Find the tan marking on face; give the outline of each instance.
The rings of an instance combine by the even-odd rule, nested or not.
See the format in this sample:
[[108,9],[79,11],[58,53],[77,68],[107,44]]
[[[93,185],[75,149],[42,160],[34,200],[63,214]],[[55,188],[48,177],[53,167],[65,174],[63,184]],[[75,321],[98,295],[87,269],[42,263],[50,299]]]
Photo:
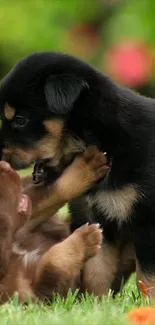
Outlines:
[[38,149],[38,156],[41,158],[55,158],[55,164],[56,166],[59,162],[61,158],[64,158],[64,161],[67,162],[71,160],[72,156],[76,153],[83,152],[85,148],[84,144],[81,140],[73,138],[71,135],[66,132],[64,132],[64,121],[60,120],[47,120],[43,122],[48,133],[47,134],[39,143],[37,147]]
[[62,120],[45,120],[43,123],[45,127],[45,128],[48,132],[50,134],[54,137],[56,137],[60,138],[62,135],[63,130],[64,126],[64,121]]
[[[31,164],[35,161],[39,159],[44,159],[48,158],[59,157],[60,156],[57,144],[57,141],[55,141],[55,138],[51,138],[51,136],[46,136],[40,141],[36,147],[30,150],[31,149],[22,149],[18,147],[12,146],[3,149],[2,157],[2,161],[3,160],[10,162],[13,166],[14,164],[19,165],[23,163],[27,165]],[[60,159],[57,160],[57,164],[59,160]]]
[[12,120],[14,118],[15,114],[15,109],[6,103],[4,107],[4,115],[7,120]]
[[57,157],[59,160],[61,149],[63,146],[63,136],[64,122],[61,120],[45,120],[43,123],[47,132],[47,134],[41,139],[37,145],[37,153],[38,159],[43,159]]
[[45,159],[50,158],[50,159],[54,158],[59,160],[61,149],[60,151],[61,145],[61,139],[56,138],[51,136],[52,135],[47,135],[40,141],[39,142],[37,146],[37,153],[38,159]]
[[21,163],[30,164],[35,161],[39,159],[52,159],[52,166],[57,166],[62,158],[65,163],[69,163],[72,159],[73,154],[84,151],[85,147],[83,142],[79,139],[75,139],[71,136],[66,131],[64,132],[64,120],[45,120],[43,123],[47,132],[47,133],[40,141],[36,142],[34,148],[30,149],[25,149],[19,148],[15,146],[9,146],[3,150],[3,159],[10,162],[14,160],[16,164]]

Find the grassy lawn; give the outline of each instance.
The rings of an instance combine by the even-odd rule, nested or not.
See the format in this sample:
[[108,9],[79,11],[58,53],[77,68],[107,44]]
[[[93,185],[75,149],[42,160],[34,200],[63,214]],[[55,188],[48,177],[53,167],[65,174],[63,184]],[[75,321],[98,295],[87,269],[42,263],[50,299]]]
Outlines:
[[[88,296],[82,297],[79,302],[75,293],[74,295],[69,294],[65,301],[58,297],[50,306],[40,305],[35,305],[29,302],[27,307],[20,306],[18,303],[18,296],[8,303],[0,308],[0,316],[1,324],[14,325],[23,325],[25,324],[36,325],[98,325],[104,324],[105,325],[123,325],[128,324],[126,317],[127,312],[135,307],[150,304],[150,302],[139,295],[135,283],[135,276],[132,277],[123,289],[121,293],[120,292],[114,300],[110,294],[100,302],[95,298]],[[61,215],[67,215],[67,207],[64,207],[61,211]],[[27,171],[19,173],[23,176],[27,174]]]
[[69,294],[67,300],[63,301],[58,297],[50,306],[40,305],[34,305],[30,302],[27,307],[23,307],[18,304],[18,299],[14,298],[11,302],[5,305],[0,308],[0,316],[1,324],[14,325],[23,325],[27,324],[34,325],[80,325],[102,325],[100,324],[109,325],[123,325],[128,324],[126,317],[126,313],[131,309],[137,306],[144,305],[148,304],[149,302],[141,297],[139,297],[135,284],[135,280],[133,276],[129,282],[120,294],[114,299],[110,295],[103,299],[103,301],[99,303],[97,300],[89,296],[83,297],[80,302],[76,299],[76,294],[74,295]]

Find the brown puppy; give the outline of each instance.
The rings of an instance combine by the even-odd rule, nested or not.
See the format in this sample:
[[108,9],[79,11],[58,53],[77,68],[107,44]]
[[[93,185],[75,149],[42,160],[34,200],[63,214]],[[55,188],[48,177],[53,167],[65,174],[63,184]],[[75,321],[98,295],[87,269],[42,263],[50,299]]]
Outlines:
[[[87,224],[83,226],[70,235],[69,224],[58,221],[55,217],[51,217],[48,222],[40,224],[33,232],[28,228],[24,236],[18,231],[31,215],[31,207],[33,212],[32,217],[36,217],[37,206],[41,204],[40,197],[42,197],[42,187],[35,187],[27,178],[24,182],[26,192],[30,195],[32,202],[32,207],[27,195],[22,195],[20,176],[5,162],[0,162],[0,179],[1,177],[0,190],[1,220],[7,221],[7,241],[4,237],[4,243],[10,242],[7,247],[6,243],[2,252],[8,256],[8,270],[1,280],[0,287],[1,301],[5,301],[17,291],[22,302],[24,302],[29,296],[33,299],[42,299],[51,298],[54,293],[58,293],[65,296],[69,288],[74,289],[79,286],[79,280],[80,272],[85,262],[97,253],[101,246],[102,238],[101,231],[98,224],[89,225]],[[70,200],[84,192],[90,187],[99,179],[105,175],[107,171],[106,160],[105,156],[97,151],[88,150],[86,153],[79,157],[69,166],[58,180],[53,185],[53,202],[50,211],[45,211],[45,217],[50,212],[49,218],[51,214],[56,212],[66,201]],[[47,187],[43,201],[43,205],[48,193],[48,189]],[[16,231],[18,234],[16,241],[15,237]]]
[[[107,172],[108,168],[106,165],[107,160],[104,154],[100,153],[96,148],[93,147],[88,149],[82,159],[80,155],[75,161],[76,167],[76,174],[70,173],[70,169],[66,169],[65,173],[63,174],[63,178],[61,178],[51,186],[44,186],[44,184],[37,186],[33,186],[32,182],[28,176],[23,181],[23,186],[25,187],[25,191],[31,197],[33,213],[31,217],[31,221],[25,226],[24,222],[24,229],[22,228],[22,224],[20,224],[21,229],[18,233],[18,237],[23,238],[26,236],[26,228],[30,230],[32,229],[43,220],[47,219],[51,216],[62,206],[71,199],[79,195],[84,187],[85,185],[85,191],[92,186],[93,178],[95,175],[94,182],[98,174],[98,179]],[[16,223],[14,220],[15,216],[18,221],[18,215],[14,211],[11,204],[6,204],[6,199],[4,195],[2,195],[5,190],[6,183],[2,178],[6,176],[2,172],[1,179],[1,202],[0,225],[0,276],[3,276],[7,270],[10,253],[10,249],[14,233],[19,226],[15,227]],[[15,203],[19,202],[17,211],[24,213],[22,202],[27,200],[25,195],[21,196],[19,201],[19,191],[18,196],[14,196]],[[8,194],[12,193],[12,186],[7,188]],[[21,186],[19,178],[18,180],[17,178],[16,185]],[[5,168],[10,170],[10,165],[6,163]],[[66,182],[68,185],[68,191],[65,190]],[[45,207],[49,201],[51,201],[46,210]],[[74,179],[76,185],[72,186]],[[93,161],[92,165],[88,162],[92,160]],[[96,170],[97,166],[102,167]],[[83,184],[79,184],[81,179]],[[11,217],[13,212],[14,218]],[[29,215],[32,213],[29,210]],[[52,198],[51,196],[51,192],[52,190]],[[90,182],[87,180],[90,179]]]

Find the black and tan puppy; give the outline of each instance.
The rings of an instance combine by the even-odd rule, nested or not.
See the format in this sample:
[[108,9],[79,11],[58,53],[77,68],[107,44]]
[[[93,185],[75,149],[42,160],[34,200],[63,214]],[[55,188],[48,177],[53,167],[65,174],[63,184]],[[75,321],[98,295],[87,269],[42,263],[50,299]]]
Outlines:
[[[94,291],[105,294],[109,288],[119,288],[119,283],[116,279],[120,265],[124,265],[121,261],[125,249],[133,245],[136,253],[136,263],[137,277],[145,282],[148,289],[148,293],[155,297],[155,162],[155,100],[143,97],[126,88],[121,87],[92,67],[70,56],[57,53],[36,53],[20,61],[1,83],[0,92],[0,101],[2,120],[2,129],[4,140],[3,158],[10,162],[14,167],[19,168],[27,166],[40,159],[52,160],[53,165],[60,168],[71,161],[76,153],[83,151],[89,145],[95,144],[102,150],[106,151],[111,164],[111,171],[90,194],[75,201],[71,204],[71,209],[73,221],[72,230],[78,227],[91,217],[92,221],[100,222],[103,227],[106,240],[104,244],[104,254],[99,259],[96,280],[92,281],[93,274],[91,270],[97,262],[95,257],[91,262],[92,266],[88,265],[85,284],[89,291]],[[50,206],[50,197],[48,197],[43,208]],[[127,277],[128,273],[125,268],[121,271],[123,276]],[[42,206],[37,213],[41,214]]]

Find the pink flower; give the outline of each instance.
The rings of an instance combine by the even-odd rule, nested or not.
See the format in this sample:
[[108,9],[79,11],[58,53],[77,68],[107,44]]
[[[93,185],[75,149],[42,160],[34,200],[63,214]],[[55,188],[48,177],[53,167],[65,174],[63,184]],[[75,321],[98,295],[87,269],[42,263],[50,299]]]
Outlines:
[[146,83],[150,79],[152,71],[153,65],[153,56],[148,46],[141,44],[133,42],[127,42],[116,46],[108,50],[104,58],[104,66],[107,73],[110,76],[114,79],[123,84],[130,87],[134,87],[139,86]]

